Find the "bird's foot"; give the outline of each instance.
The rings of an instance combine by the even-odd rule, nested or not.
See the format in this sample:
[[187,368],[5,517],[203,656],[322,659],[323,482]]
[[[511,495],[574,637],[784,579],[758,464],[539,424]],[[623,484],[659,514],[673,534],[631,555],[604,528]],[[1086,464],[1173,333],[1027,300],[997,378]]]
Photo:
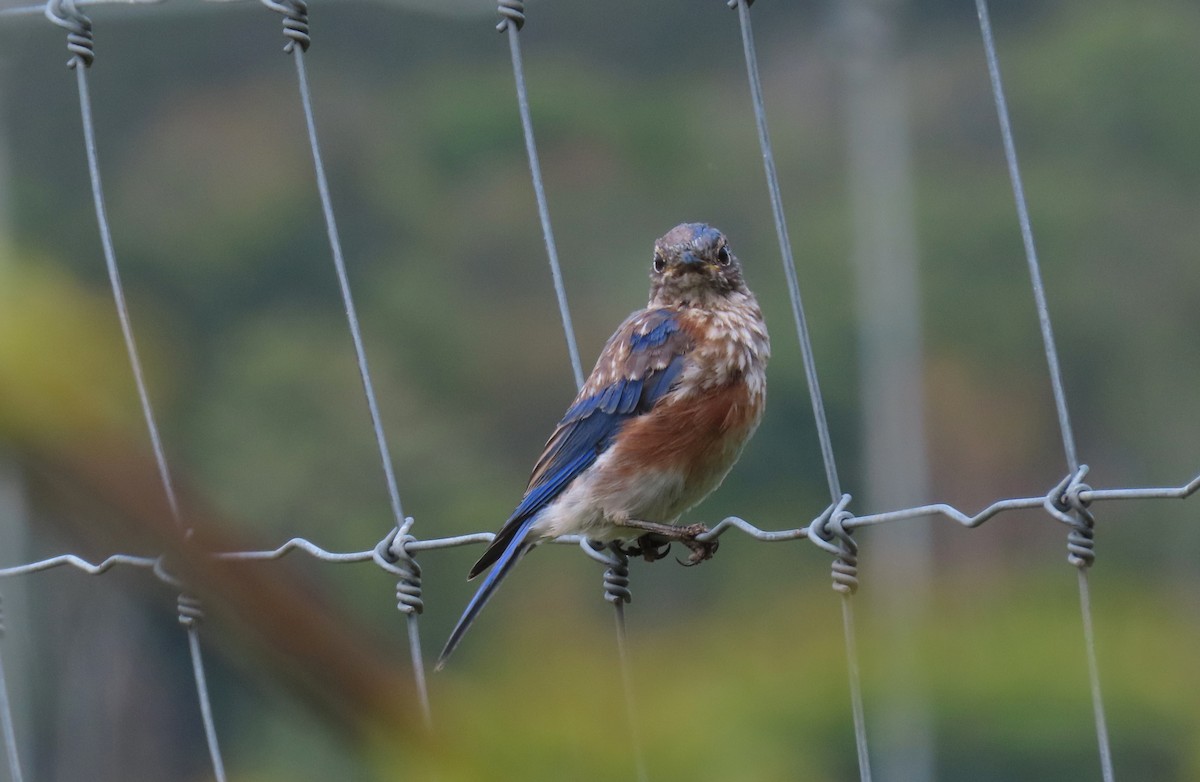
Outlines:
[[621,525],[631,529],[642,530],[643,534],[639,537],[633,547],[624,550],[627,554],[640,555],[648,561],[654,561],[665,556],[671,542],[678,541],[687,547],[691,552],[686,561],[676,559],[683,565],[692,566],[713,556],[718,547],[718,540],[700,540],[696,539],[709,531],[705,525],[697,523],[681,527],[661,523],[636,520],[625,520]]
[[653,562],[666,557],[670,549],[671,541],[655,533],[646,533],[640,537],[631,545],[625,546],[618,544],[622,553],[629,557],[641,557],[648,562]]
[[680,529],[681,535],[679,539],[691,552],[686,560],[676,559],[683,566],[690,567],[711,558],[719,548],[719,541],[715,539],[701,541],[696,538],[701,535],[708,532],[708,528],[703,524],[698,523],[689,525]]

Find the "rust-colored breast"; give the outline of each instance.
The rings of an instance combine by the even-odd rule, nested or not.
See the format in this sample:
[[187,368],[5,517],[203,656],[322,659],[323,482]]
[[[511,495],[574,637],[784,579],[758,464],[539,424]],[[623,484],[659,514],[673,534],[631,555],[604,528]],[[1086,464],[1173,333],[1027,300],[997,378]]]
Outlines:
[[666,401],[651,413],[628,422],[615,447],[614,462],[615,472],[624,480],[644,470],[678,471],[689,484],[693,477],[702,478],[716,471],[722,475],[730,467],[760,419],[762,404],[761,396],[752,395],[744,382],[736,382],[705,394],[681,397]]

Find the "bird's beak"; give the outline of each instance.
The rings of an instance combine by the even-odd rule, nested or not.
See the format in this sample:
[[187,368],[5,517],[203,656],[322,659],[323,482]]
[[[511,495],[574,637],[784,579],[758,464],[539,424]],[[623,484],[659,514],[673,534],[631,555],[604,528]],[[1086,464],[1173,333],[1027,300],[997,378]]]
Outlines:
[[699,257],[690,251],[684,251],[681,256],[684,266],[691,267],[700,267],[705,265],[705,262]]

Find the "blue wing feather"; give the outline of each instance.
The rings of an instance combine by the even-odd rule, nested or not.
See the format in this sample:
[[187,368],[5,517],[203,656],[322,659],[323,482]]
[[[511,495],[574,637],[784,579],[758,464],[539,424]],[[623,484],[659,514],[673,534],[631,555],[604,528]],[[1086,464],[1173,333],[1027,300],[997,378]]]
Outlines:
[[684,355],[676,355],[665,369],[648,378],[642,393],[642,404],[647,405],[647,409],[668,392],[674,385],[683,368],[684,362]]
[[679,331],[679,323],[673,318],[668,316],[644,334],[635,333],[630,337],[631,347],[635,350],[660,346],[666,342],[670,335]]

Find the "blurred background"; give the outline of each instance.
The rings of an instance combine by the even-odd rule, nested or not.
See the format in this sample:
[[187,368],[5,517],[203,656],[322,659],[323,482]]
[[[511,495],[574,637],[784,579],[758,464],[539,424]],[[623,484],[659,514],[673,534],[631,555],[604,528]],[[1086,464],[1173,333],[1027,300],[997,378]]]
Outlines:
[[[761,0],[752,9],[775,152],[843,488],[859,514],[940,501],[974,512],[998,498],[1042,495],[1067,473],[973,3]],[[208,546],[269,549],[296,535],[336,551],[370,549],[393,525],[320,215],[292,61],[281,53],[280,18],[257,4],[92,7],[98,57],[89,74],[109,214],[136,332],[187,519]],[[522,144],[506,43],[487,0],[314,3],[308,65],[323,153],[405,509],[424,538],[497,528],[519,498],[533,460],[574,392]],[[210,615],[201,630],[221,747],[232,780],[634,779],[610,609],[601,599],[601,568],[569,547],[545,547],[526,560],[491,604],[447,670],[430,676],[436,738],[420,742],[403,617],[395,610],[394,579],[370,564],[333,566],[298,555],[276,564],[187,566]],[[1200,7],[1192,0],[999,2],[992,16],[1079,449],[1095,488],[1182,485],[1200,472],[1200,262]],[[587,367],[617,322],[644,303],[652,241],[680,221],[708,221],[729,234],[775,338],[766,421],[723,487],[689,517],[711,524],[732,513],[770,530],[806,525],[829,501],[755,135],[736,16],[719,1],[529,2],[523,41],[532,110],[568,294]],[[63,31],[35,17],[0,17],[0,567],[61,553],[157,555],[172,539],[104,271]],[[862,531],[857,627],[872,756],[878,780],[1099,779],[1075,580],[1060,523],[1033,512],[1006,515],[970,532],[942,519]],[[639,731],[651,780],[857,779],[838,597],[829,589],[829,556],[807,543],[764,544],[730,533],[716,558],[695,569],[634,562],[629,625]],[[3,650],[26,780],[211,779],[174,592],[140,569],[95,577],[59,570],[0,581],[7,629]],[[1148,780],[1200,779],[1200,499],[1098,505],[1098,557],[1092,575],[1099,661],[1118,777]],[[432,657],[468,598],[476,547],[426,553],[423,643]]]

